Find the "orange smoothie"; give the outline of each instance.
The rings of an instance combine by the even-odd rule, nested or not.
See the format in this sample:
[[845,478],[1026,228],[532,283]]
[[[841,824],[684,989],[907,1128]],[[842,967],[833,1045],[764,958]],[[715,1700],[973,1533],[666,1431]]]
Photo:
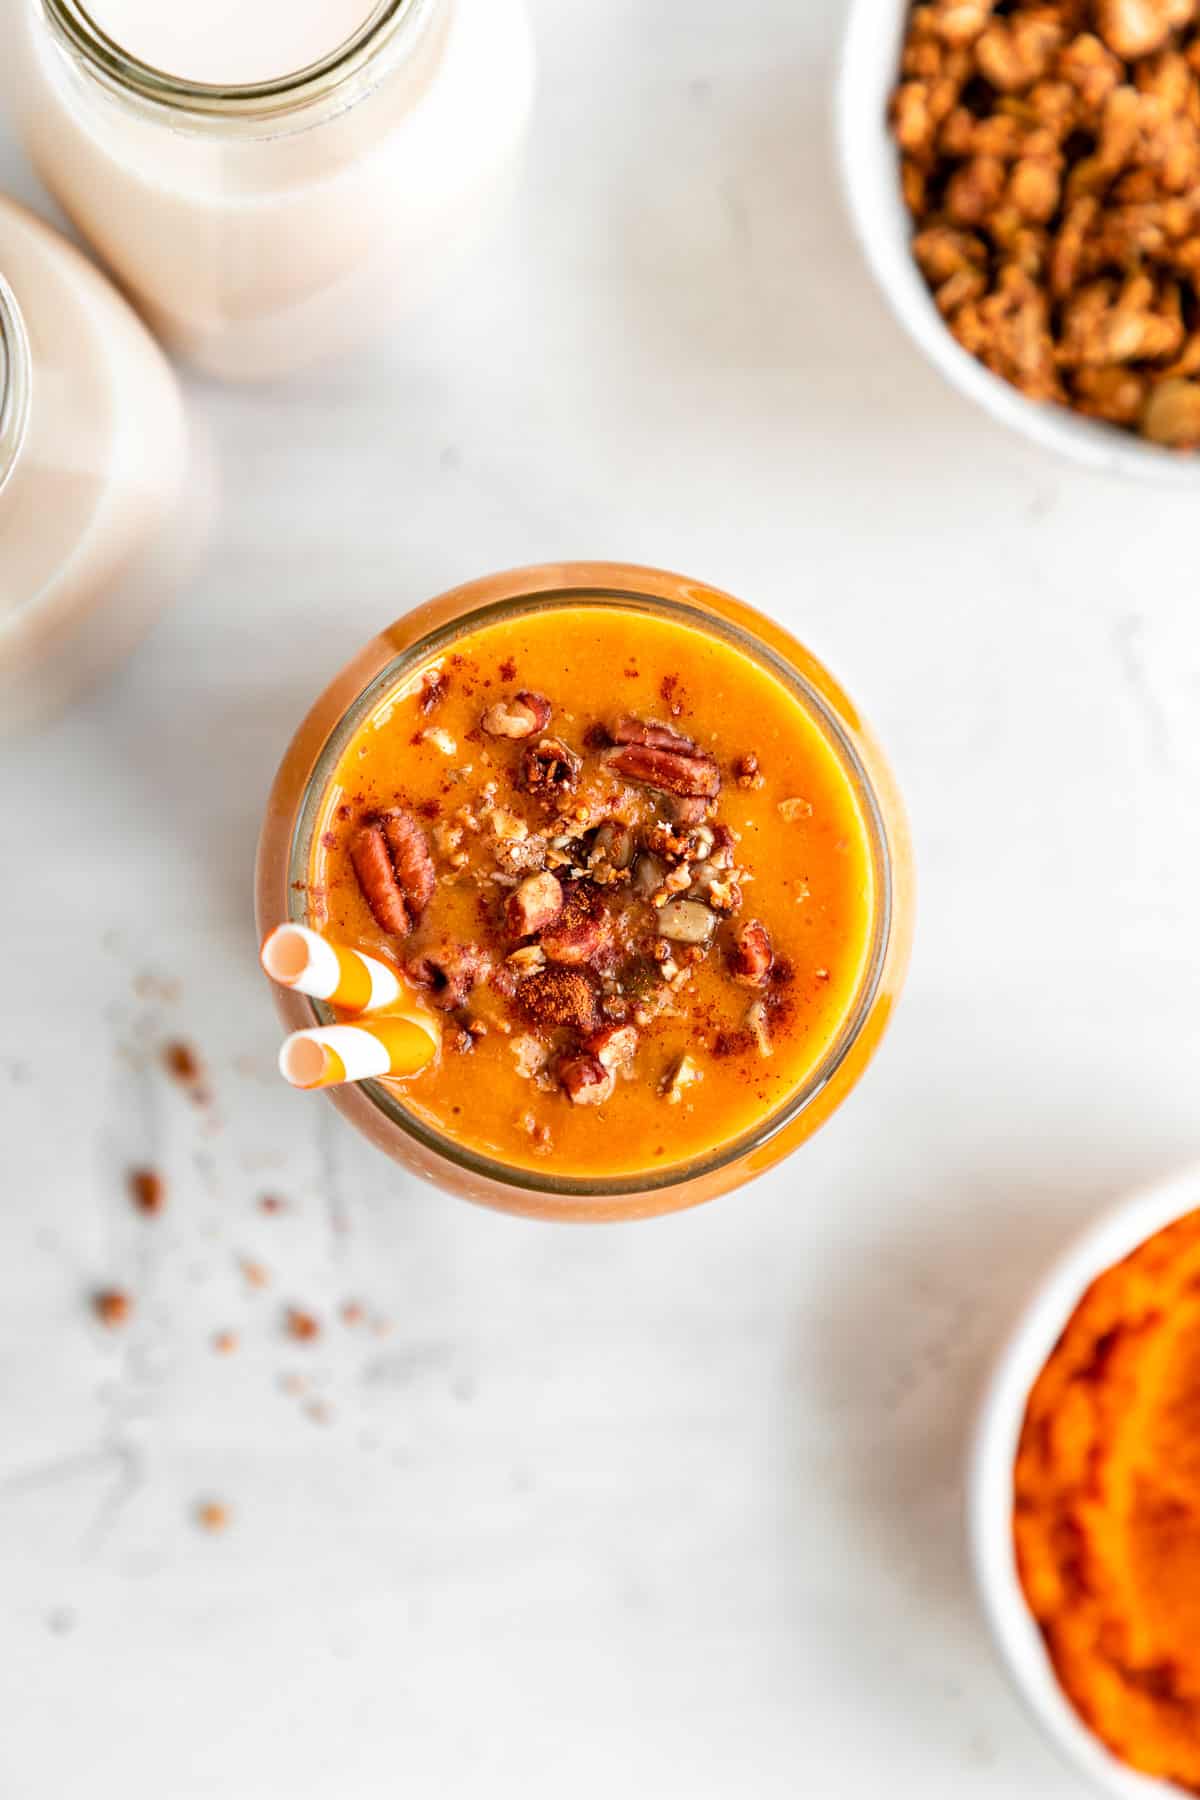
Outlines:
[[439,1057],[417,1076],[385,1084],[416,1121],[469,1150],[510,1166],[568,1178],[655,1177],[735,1143],[780,1112],[828,1057],[861,992],[880,907],[864,805],[828,732],[781,677],[725,639],[680,621],[582,598],[575,604],[477,624],[381,693],[341,752],[318,806],[307,879],[307,923],[390,964],[444,1019]]

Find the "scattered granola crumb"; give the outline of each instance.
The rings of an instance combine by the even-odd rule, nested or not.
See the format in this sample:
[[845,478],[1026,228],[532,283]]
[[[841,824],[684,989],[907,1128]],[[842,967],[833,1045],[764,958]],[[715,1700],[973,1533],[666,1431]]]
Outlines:
[[105,1327],[112,1329],[121,1327],[128,1323],[133,1311],[133,1299],[126,1291],[116,1289],[98,1291],[93,1297],[93,1308],[98,1318]]
[[231,1523],[231,1512],[227,1504],[219,1500],[211,1499],[198,1503],[195,1510],[196,1522],[203,1530],[214,1533],[223,1532]]
[[300,1308],[290,1307],[286,1315],[286,1328],[290,1336],[299,1341],[312,1341],[320,1335],[321,1328],[320,1323],[316,1316]]
[[785,822],[793,823],[803,818],[811,817],[813,813],[813,807],[810,802],[802,798],[797,797],[786,799],[778,804],[778,810]]
[[258,1203],[259,1210],[268,1215],[275,1215],[288,1210],[288,1202],[277,1194],[270,1193],[260,1196]]
[[129,1189],[132,1202],[137,1209],[147,1215],[157,1215],[164,1210],[166,1202],[166,1184],[161,1174],[149,1167],[132,1170],[129,1177]]
[[239,1343],[238,1333],[227,1329],[215,1333],[212,1342],[214,1351],[220,1354],[230,1354],[237,1350]]
[[240,1264],[241,1271],[246,1282],[252,1287],[259,1289],[266,1288],[270,1282],[270,1276],[268,1270],[260,1263],[247,1259],[243,1259]]
[[351,1327],[355,1327],[363,1323],[365,1318],[365,1310],[359,1301],[346,1301],[341,1308],[340,1315],[344,1324]]

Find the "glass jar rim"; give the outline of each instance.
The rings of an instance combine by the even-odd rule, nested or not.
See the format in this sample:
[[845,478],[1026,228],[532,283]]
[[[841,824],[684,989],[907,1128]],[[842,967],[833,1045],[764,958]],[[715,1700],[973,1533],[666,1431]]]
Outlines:
[[32,360],[28,336],[22,312],[14,291],[0,274],[0,493],[2,493],[14,471],[27,435],[32,402]]
[[435,0],[376,0],[358,29],[321,61],[261,82],[228,85],[199,82],[158,69],[122,47],[94,20],[85,0],[42,0],[45,16],[58,37],[107,86],[131,98],[204,122],[261,124],[332,98],[395,42],[399,33],[424,20]]
[[[853,999],[821,1059],[801,1085],[769,1115],[708,1154],[662,1169],[601,1178],[566,1176],[500,1160],[471,1149],[438,1130],[412,1112],[379,1080],[360,1081],[357,1089],[384,1118],[424,1150],[485,1181],[547,1197],[600,1201],[666,1191],[714,1174],[759,1151],[806,1112],[832,1082],[866,1027],[881,992],[893,934],[895,908],[894,867],[884,809],[863,756],[831,703],[802,670],[746,628],[697,605],[662,594],[590,584],[542,589],[486,602],[429,631],[393,657],[351,701],[323,743],[305,783],[288,842],[286,883],[290,919],[305,923],[312,841],[325,797],[343,753],[370,713],[418,668],[481,627],[540,612],[587,605],[653,613],[718,636],[768,670],[797,698],[826,738],[854,789],[869,846],[873,881],[872,935]],[[323,1002],[303,1001],[316,1023],[333,1024],[336,1016]]]

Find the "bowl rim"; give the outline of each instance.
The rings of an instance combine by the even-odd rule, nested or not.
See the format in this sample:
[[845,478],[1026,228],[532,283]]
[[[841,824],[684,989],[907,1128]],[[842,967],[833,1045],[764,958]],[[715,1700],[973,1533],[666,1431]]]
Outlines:
[[1121,1260],[1159,1230],[1200,1206],[1200,1164],[1193,1164],[1115,1203],[1059,1254],[1023,1306],[989,1373],[970,1445],[965,1496],[969,1557],[981,1605],[1001,1662],[1022,1699],[1061,1754],[1100,1789],[1123,1800],[1178,1800],[1183,1791],[1172,1783],[1140,1773],[1119,1760],[1081,1720],[1061,1688],[1018,1578],[1012,1534],[1012,1485],[1015,1456],[1029,1392],[1079,1300],[1098,1275]]
[[850,0],[834,90],[834,128],[841,189],[852,231],[873,278],[895,318],[943,379],[1002,425],[1041,446],[1086,467],[1161,485],[1188,488],[1200,481],[1200,454],[1189,457],[1163,449],[1064,407],[1032,401],[988,369],[958,344],[941,318],[911,255],[907,214],[899,190],[896,147],[887,130],[881,103],[895,77],[902,29],[911,0]]

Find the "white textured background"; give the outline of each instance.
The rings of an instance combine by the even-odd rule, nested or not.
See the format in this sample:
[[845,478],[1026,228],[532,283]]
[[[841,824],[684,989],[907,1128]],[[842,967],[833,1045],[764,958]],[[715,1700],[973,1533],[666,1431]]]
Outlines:
[[[224,467],[221,537],[204,574],[117,683],[41,740],[2,751],[0,1052],[0,1774],[2,1800],[314,1800],[781,1796],[1065,1799],[1079,1790],[1029,1727],[993,1665],[970,1593],[958,1523],[964,1438],[987,1350],[1047,1257],[1110,1196],[1196,1153],[1200,709],[1195,500],[1078,475],[999,434],[918,364],[858,265],[839,206],[827,122],[838,0],[536,0],[543,73],[525,185],[511,221],[453,298],[381,354],[284,391],[192,390]],[[347,1134],[330,1110],[273,1082],[274,1017],[255,968],[249,880],[258,817],[273,767],[302,708],[362,638],[428,593],[496,566],[577,555],[661,562],[726,586],[785,619],[840,671],[874,717],[910,798],[921,868],[922,918],[909,993],[883,1055],[841,1116],[785,1170],[705,1211],[631,1229],[550,1229],[484,1214],[414,1185]],[[155,1050],[171,1034],[194,1039],[212,1069],[217,1129],[162,1076]],[[123,1170],[147,1159],[170,1175],[169,1214],[146,1224],[124,1199]],[[105,1336],[87,1314],[88,1290],[110,1280],[137,1292],[136,1325]],[[281,1338],[279,1308],[296,1298],[330,1321],[312,1348]],[[233,1509],[225,1535],[199,1533],[190,1509],[211,1493]],[[2,144],[4,183],[48,211],[15,147]],[[344,1298],[359,1297],[391,1333],[335,1324]],[[237,1258],[261,1259],[273,1285],[247,1290]],[[240,1353],[216,1357],[210,1336],[238,1329]],[[293,1204],[278,1218],[255,1207],[267,1189]]]

